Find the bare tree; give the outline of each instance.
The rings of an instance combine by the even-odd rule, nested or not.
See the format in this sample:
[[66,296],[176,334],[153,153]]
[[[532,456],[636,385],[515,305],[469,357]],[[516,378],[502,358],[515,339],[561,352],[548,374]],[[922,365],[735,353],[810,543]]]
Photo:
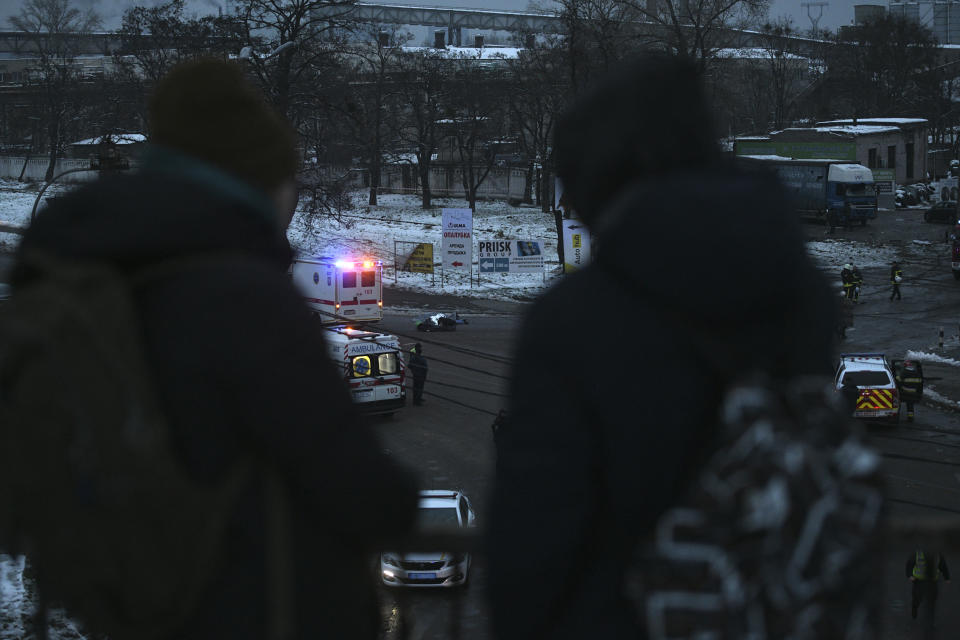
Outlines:
[[28,71],[28,83],[31,95],[37,100],[35,112],[40,119],[40,128],[45,132],[49,159],[45,178],[48,182],[53,178],[57,160],[62,155],[64,125],[79,101],[79,82],[82,76],[74,63],[81,47],[81,36],[97,28],[100,23],[99,17],[92,11],[85,13],[70,5],[70,0],[27,0],[18,15],[9,19],[11,26],[27,35],[26,42],[36,62]]
[[733,37],[729,29],[757,23],[759,17],[765,15],[769,7],[770,0],[615,0],[630,9],[634,17],[650,25],[638,31],[647,42],[658,46],[675,55],[695,62],[702,69],[709,65],[717,49],[729,45]]
[[441,53],[431,49],[406,52],[399,61],[398,89],[406,104],[399,127],[400,142],[414,151],[421,190],[421,201],[423,209],[429,209],[432,205],[431,177],[434,155],[439,143],[439,121],[442,117],[442,110],[445,99],[445,81],[449,64]]
[[606,72],[611,66],[635,50],[640,44],[636,38],[641,17],[633,6],[623,0],[556,0],[559,7],[557,12],[564,26],[563,38],[557,42],[566,44],[566,65],[569,75],[569,85],[575,93],[588,84],[594,75]]
[[[348,48],[347,56],[353,63],[350,67],[356,74],[357,80],[353,85],[359,108],[354,110],[357,136],[363,141],[364,153],[369,169],[369,206],[377,205],[385,143],[387,120],[397,121],[396,117],[390,118],[388,113],[394,105],[398,92],[394,82],[394,75],[399,69],[399,59],[402,53],[402,45],[412,37],[406,32],[401,32],[398,26],[385,27],[380,25],[369,26],[362,33],[366,36],[363,41]],[[390,132],[393,138],[397,138],[397,127],[393,126]]]
[[[531,184],[536,183],[536,199],[544,213],[552,209],[549,181],[545,178],[553,171],[552,141],[556,122],[569,100],[571,88],[564,71],[565,50],[561,39],[550,37],[540,45],[524,49],[516,59],[509,61],[510,105],[512,123],[519,131],[519,140],[521,148],[528,160],[527,183],[526,193],[529,198]],[[542,172],[538,179],[534,180],[537,164]]]
[[493,72],[481,64],[479,56],[463,55],[456,57],[455,70],[448,83],[449,88],[443,123],[461,175],[461,180],[470,208],[475,210],[478,190],[496,164],[496,154],[498,146],[508,136],[509,110],[508,86],[501,74]]
[[301,126],[304,115],[304,109],[308,109],[318,79],[317,70],[329,66],[329,57],[334,57],[343,49],[343,41],[337,34],[337,27],[342,27],[353,0],[236,0],[236,13],[234,17],[250,48],[242,53],[276,108],[296,126]]

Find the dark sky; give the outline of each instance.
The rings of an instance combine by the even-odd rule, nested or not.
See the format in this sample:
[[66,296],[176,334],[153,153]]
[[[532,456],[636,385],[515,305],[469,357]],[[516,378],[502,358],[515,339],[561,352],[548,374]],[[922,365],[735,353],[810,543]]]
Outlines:
[[[523,10],[530,4],[530,0],[382,0],[386,4],[394,4],[448,7],[472,7],[477,8]],[[74,5],[80,8],[93,8],[103,16],[106,29],[115,28],[124,9],[136,5],[151,5],[160,4],[163,0],[73,0]],[[834,29],[841,25],[850,24],[853,18],[853,3],[866,4],[873,3],[886,5],[886,1],[874,0],[830,0],[829,5],[824,8],[819,27]],[[802,0],[772,0],[770,17],[787,16],[792,17],[795,25],[802,29],[810,28],[810,22],[806,8],[801,7]],[[199,13],[212,12],[229,0],[187,0],[188,10]],[[17,13],[22,5],[22,0],[0,0],[0,20],[3,28],[9,28],[6,18]],[[548,4],[550,0],[537,0],[540,5]],[[819,9],[813,8],[814,17]]]

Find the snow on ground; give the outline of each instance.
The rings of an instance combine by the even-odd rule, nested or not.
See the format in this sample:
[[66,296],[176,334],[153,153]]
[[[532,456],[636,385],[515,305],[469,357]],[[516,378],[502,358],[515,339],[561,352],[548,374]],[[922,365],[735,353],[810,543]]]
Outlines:
[[[559,272],[556,232],[553,217],[532,206],[515,206],[499,201],[479,201],[474,218],[474,240],[515,239],[543,239],[545,254],[545,274],[482,274],[478,283],[475,254],[472,279],[467,272],[443,272],[439,265],[434,275],[395,271],[395,241],[434,243],[434,261],[440,263],[442,207],[466,208],[463,199],[435,198],[433,210],[422,210],[419,195],[381,194],[377,206],[367,206],[368,191],[353,192],[351,206],[338,217],[307,214],[301,205],[287,233],[294,249],[306,255],[353,258],[366,257],[384,261],[384,282],[395,287],[426,293],[511,301],[531,299],[548,287]],[[860,268],[887,267],[895,259],[904,260],[903,249],[895,246],[877,246],[856,240],[828,239],[807,242],[807,252],[821,269],[838,275],[842,265],[851,262]],[[0,179],[0,221],[21,225],[28,224],[38,185]],[[18,236],[0,233],[0,249],[13,247]],[[940,248],[915,245],[908,250],[922,255]],[[74,187],[69,185],[54,185],[48,192],[54,195]]]
[[851,263],[859,268],[880,267],[888,267],[894,259],[900,259],[897,249],[893,247],[882,246],[878,247],[855,241],[838,240],[807,241],[807,252],[821,268],[839,271],[843,264]]
[[[380,194],[377,207],[366,206],[367,191],[353,193],[354,205],[338,219],[325,216],[310,216],[300,210],[290,226],[288,237],[296,250],[304,254],[337,258],[370,258],[384,261],[384,282],[398,287],[428,293],[502,300],[520,300],[532,298],[549,285],[558,268],[557,238],[553,216],[531,206],[514,206],[498,201],[479,201],[473,220],[474,241],[502,239],[544,240],[545,274],[482,274],[478,284],[475,253],[472,279],[468,272],[442,272],[438,264],[434,275],[395,271],[395,241],[434,243],[434,262],[441,262],[442,208],[467,208],[463,199],[434,199],[435,209],[422,210],[419,195]],[[402,268],[403,247],[397,249]]]
[[908,350],[905,357],[907,359],[918,360],[924,362],[931,362],[948,365],[956,367],[960,367],[960,361],[954,359],[941,356],[937,354],[926,352]]
[[[37,606],[31,580],[26,578],[24,574],[27,564],[24,556],[13,556],[0,554],[0,640],[23,640],[27,638],[35,638],[33,620]],[[50,608],[48,612],[48,636],[50,640],[88,640],[78,628],[79,625],[70,619],[62,608]]]
[[923,391],[923,400],[944,406],[954,409],[960,408],[960,402],[952,400],[940,394],[933,389],[933,385],[925,385]]
[[24,624],[29,614],[24,590],[23,575],[25,560],[23,556],[11,557],[7,555],[0,555],[0,638],[5,639],[23,638],[26,636]]

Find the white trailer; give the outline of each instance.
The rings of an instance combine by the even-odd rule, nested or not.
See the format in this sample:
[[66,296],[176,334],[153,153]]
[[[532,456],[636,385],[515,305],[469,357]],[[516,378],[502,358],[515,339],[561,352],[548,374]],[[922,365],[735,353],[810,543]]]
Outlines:
[[325,257],[297,257],[291,265],[290,272],[294,284],[304,297],[309,307],[324,323],[331,324],[347,322],[375,322],[382,319],[383,306],[382,287],[382,262],[369,259],[336,259]]
[[402,359],[399,338],[394,335],[354,329],[344,325],[325,327],[324,335],[330,356],[334,363],[340,366],[354,402],[363,411],[373,413],[391,413],[405,406],[406,402],[405,379],[406,366]]

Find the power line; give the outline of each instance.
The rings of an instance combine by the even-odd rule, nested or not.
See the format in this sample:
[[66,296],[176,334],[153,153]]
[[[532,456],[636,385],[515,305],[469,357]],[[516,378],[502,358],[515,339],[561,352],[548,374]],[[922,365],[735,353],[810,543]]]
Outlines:
[[[430,385],[437,385],[457,389],[488,396],[504,398],[509,398],[510,394],[507,394],[480,389],[472,387],[468,387],[440,381],[432,380]],[[956,446],[960,447],[960,445]]]
[[496,417],[497,413],[486,409],[474,406],[436,393],[424,390],[423,393],[427,395],[431,396],[462,407],[490,415]]
[[953,467],[960,467],[960,463],[954,462],[937,460],[928,458],[923,458],[901,454],[889,453],[884,452],[880,455],[885,458],[910,461],[921,462],[929,464],[934,464]]
[[886,497],[885,501],[904,504],[935,510],[951,513],[960,514],[960,510],[952,509],[946,507],[942,507],[934,505],[926,504],[908,500]]

